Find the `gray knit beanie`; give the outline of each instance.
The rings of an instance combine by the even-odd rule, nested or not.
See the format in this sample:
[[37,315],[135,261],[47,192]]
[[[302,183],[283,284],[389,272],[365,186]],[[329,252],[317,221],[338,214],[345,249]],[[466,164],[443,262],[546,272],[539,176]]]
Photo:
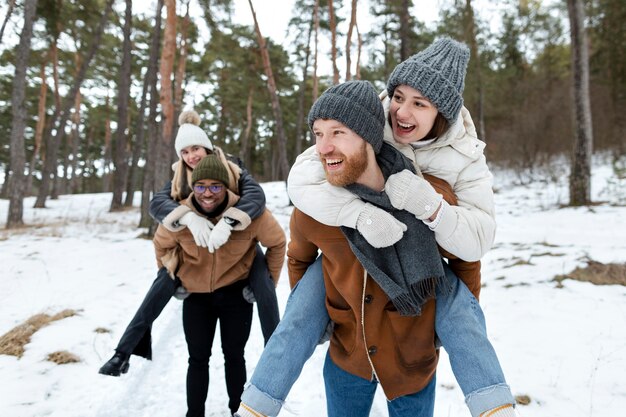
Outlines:
[[383,107],[379,97],[371,83],[366,81],[348,81],[328,88],[314,103],[308,115],[308,123],[311,130],[316,119],[330,119],[339,121],[366,141],[370,143],[377,154],[381,149],[383,141],[384,124],[385,124]]
[[388,94],[391,99],[396,87],[400,85],[407,85],[419,91],[433,103],[450,124],[454,124],[463,104],[463,97],[464,81],[470,56],[470,52],[467,46],[450,38],[446,37],[434,42],[427,48],[404,61],[395,68],[389,79],[387,87]]

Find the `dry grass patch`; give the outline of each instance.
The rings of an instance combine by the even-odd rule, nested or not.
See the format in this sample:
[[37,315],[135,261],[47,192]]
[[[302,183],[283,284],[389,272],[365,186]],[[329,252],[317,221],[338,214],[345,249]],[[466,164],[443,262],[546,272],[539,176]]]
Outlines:
[[111,330],[106,328],[100,327],[99,327],[95,329],[94,332],[100,334],[111,333]]
[[56,351],[48,355],[47,360],[59,365],[72,363],[76,363],[80,362],[80,358],[78,356],[67,351]]
[[606,264],[588,259],[586,267],[578,267],[568,274],[559,275],[554,278],[554,281],[557,281],[559,286],[562,286],[562,281],[566,279],[570,279],[587,282],[590,282],[596,285],[621,285],[626,286],[626,264],[620,264],[614,263]]
[[18,325],[0,337],[0,354],[11,355],[20,358],[24,355],[24,346],[29,343],[33,334],[43,327],[47,326],[52,322],[76,315],[77,311],[70,309],[66,309],[52,316],[45,314],[37,314],[31,317],[23,323]]

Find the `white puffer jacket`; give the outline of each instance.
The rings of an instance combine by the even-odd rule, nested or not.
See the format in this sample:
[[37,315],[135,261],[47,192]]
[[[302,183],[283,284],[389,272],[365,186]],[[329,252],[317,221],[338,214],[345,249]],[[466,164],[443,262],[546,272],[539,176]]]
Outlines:
[[[492,184],[492,175],[489,171],[483,151],[486,144],[477,138],[476,130],[468,110],[463,107],[457,120],[445,134],[430,144],[420,148],[394,142],[391,128],[387,121],[385,128],[385,139],[413,161],[419,174],[426,173],[444,180],[450,184],[458,199],[458,206],[445,205],[440,221],[434,229],[435,237],[439,245],[451,253],[466,261],[478,261],[492,246],[496,230]],[[288,193],[295,206],[321,223],[332,226],[344,226],[356,229],[357,217],[366,204],[344,188],[333,186],[326,182],[323,167],[314,146],[299,155],[291,169],[288,179]],[[383,102],[385,110],[385,119],[388,120],[389,99],[385,98]]]

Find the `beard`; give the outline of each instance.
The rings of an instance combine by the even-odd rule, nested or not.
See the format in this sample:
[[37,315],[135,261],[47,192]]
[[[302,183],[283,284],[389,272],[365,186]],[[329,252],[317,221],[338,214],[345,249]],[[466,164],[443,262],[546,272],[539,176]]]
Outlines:
[[[353,155],[349,157],[341,153],[337,153],[322,155],[323,164],[327,180],[331,185],[342,187],[356,183],[357,181],[365,171],[368,163],[368,160],[365,141],[363,142],[363,146]],[[341,170],[337,172],[328,170],[325,159],[335,159],[335,158],[344,160],[342,161],[343,166]]]

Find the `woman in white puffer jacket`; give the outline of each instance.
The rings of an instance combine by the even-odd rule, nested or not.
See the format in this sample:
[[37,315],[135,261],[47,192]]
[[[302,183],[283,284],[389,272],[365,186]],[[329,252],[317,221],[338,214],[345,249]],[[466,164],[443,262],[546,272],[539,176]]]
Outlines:
[[[476,131],[468,110],[464,107],[459,111],[456,121],[440,136],[421,138],[405,144],[395,140],[392,125],[398,116],[389,112],[390,108],[399,106],[387,97],[387,90],[381,94],[386,117],[385,139],[413,161],[418,173],[430,174],[449,183],[458,199],[458,206],[450,206],[442,199],[438,217],[434,221],[424,220],[434,232],[438,245],[465,261],[477,261],[490,249],[493,243],[496,229],[492,185],[492,175],[489,171],[483,151],[486,144],[476,137]],[[358,229],[373,247],[382,247],[392,245],[402,237],[402,231],[395,218],[383,210],[361,201],[353,194],[343,188],[332,186],[326,182],[323,167],[313,145],[298,157],[289,175],[288,186],[290,198],[299,209],[322,223],[333,226],[344,226]]]

